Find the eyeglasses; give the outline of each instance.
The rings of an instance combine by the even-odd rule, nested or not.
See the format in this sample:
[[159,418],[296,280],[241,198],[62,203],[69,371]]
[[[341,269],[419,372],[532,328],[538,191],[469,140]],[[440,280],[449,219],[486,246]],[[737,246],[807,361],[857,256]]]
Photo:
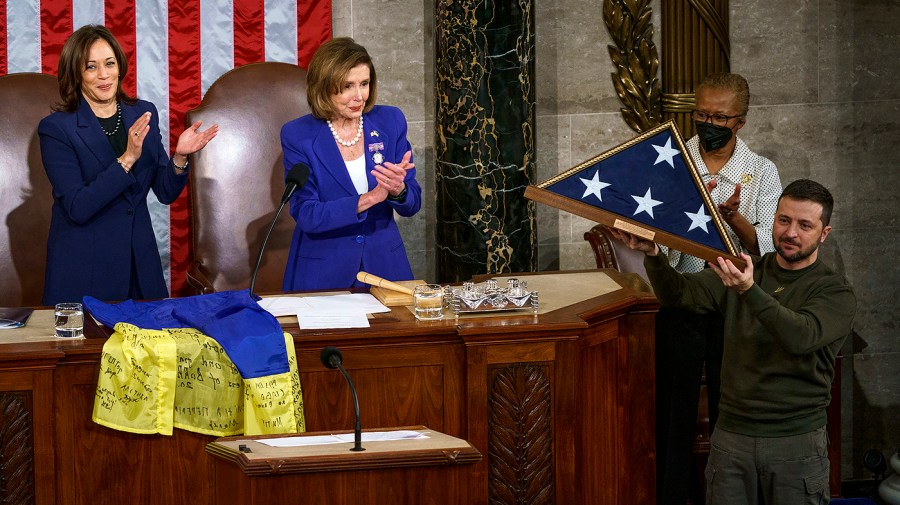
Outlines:
[[721,126],[726,125],[729,120],[745,116],[745,114],[730,116],[723,114],[710,114],[706,112],[694,109],[692,112],[692,117],[694,121],[703,122],[711,122],[716,125]]

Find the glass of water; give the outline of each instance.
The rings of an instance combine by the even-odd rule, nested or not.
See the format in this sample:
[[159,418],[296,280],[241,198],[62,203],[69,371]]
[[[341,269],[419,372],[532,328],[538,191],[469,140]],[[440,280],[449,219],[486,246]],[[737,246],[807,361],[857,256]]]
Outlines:
[[81,303],[60,303],[55,305],[55,325],[57,337],[68,338],[81,337],[83,334],[83,308]]
[[420,320],[435,320],[443,318],[443,290],[441,286],[437,284],[421,284],[414,287],[414,309],[416,318]]

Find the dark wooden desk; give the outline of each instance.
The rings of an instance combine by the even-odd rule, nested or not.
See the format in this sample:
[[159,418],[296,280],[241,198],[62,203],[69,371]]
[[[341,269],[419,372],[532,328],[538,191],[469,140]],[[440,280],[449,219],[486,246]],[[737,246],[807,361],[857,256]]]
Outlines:
[[[216,504],[278,505],[319,503],[333,505],[378,505],[382,504],[453,505],[470,503],[469,492],[472,487],[471,466],[482,459],[481,454],[466,441],[423,427],[405,427],[393,429],[414,430],[426,435],[428,439],[363,442],[364,452],[352,452],[353,442],[336,444],[290,447],[271,447],[264,444],[265,440],[285,436],[226,437],[208,445],[207,450],[215,459]],[[295,435],[287,438],[302,439],[311,435],[333,435],[333,431]],[[365,430],[364,434],[373,432],[390,430]],[[239,450],[243,444],[246,452]]]
[[[475,486],[469,494],[469,503],[504,503],[621,504],[651,503],[655,500],[654,365],[653,329],[657,302],[635,275],[604,271],[624,288],[538,316],[506,315],[501,317],[417,322],[407,308],[396,308],[371,320],[371,328],[360,330],[300,331],[295,323],[284,328],[295,336],[308,431],[351,429],[353,416],[348,389],[341,375],[320,365],[320,348],[334,344],[343,351],[344,363],[358,387],[363,428],[422,425],[469,441],[485,458],[474,466]],[[75,341],[0,345],[0,405],[3,417],[0,449],[24,462],[0,479],[0,483],[16,486],[19,502],[43,504],[150,503],[156,504],[213,503],[215,481],[212,460],[203,450],[213,438],[176,429],[174,436],[133,435],[93,424],[91,416],[103,338]]]

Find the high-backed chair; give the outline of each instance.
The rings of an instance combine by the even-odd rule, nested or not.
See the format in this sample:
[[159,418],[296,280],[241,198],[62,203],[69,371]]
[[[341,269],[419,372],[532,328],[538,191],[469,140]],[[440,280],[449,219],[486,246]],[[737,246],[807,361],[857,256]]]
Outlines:
[[37,130],[40,120],[52,112],[51,106],[59,100],[57,80],[53,76],[34,73],[17,73],[0,77],[0,141],[0,212],[5,226],[0,234],[0,306],[32,306],[41,304],[46,258],[46,242],[48,237],[52,204],[52,189],[42,165]]
[[597,268],[612,268],[624,272],[636,273],[647,281],[646,271],[643,265],[644,254],[629,248],[624,244],[610,236],[604,227],[598,224],[594,226],[584,234],[584,238],[590,245],[594,253]]
[[[186,118],[188,126],[197,120],[203,121],[203,128],[219,124],[219,134],[206,147],[190,157],[190,190],[192,259],[186,282],[199,293],[248,288],[261,242],[279,204],[284,190],[284,172],[279,132],[284,123],[308,113],[306,98],[306,71],[297,66],[283,63],[267,62],[242,66],[223,75],[209,88],[199,107],[188,112]],[[280,291],[294,223],[288,212],[284,208],[268,242],[254,292]]]

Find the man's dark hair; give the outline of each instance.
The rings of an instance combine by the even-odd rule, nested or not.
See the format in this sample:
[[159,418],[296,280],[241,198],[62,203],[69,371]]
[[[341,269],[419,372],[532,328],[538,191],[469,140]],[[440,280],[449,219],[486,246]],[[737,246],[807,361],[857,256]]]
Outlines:
[[833,198],[829,190],[819,183],[808,179],[799,179],[789,184],[783,191],[779,200],[786,197],[794,200],[805,201],[810,201],[818,203],[822,206],[821,220],[824,226],[828,226],[833,208],[834,203]]

